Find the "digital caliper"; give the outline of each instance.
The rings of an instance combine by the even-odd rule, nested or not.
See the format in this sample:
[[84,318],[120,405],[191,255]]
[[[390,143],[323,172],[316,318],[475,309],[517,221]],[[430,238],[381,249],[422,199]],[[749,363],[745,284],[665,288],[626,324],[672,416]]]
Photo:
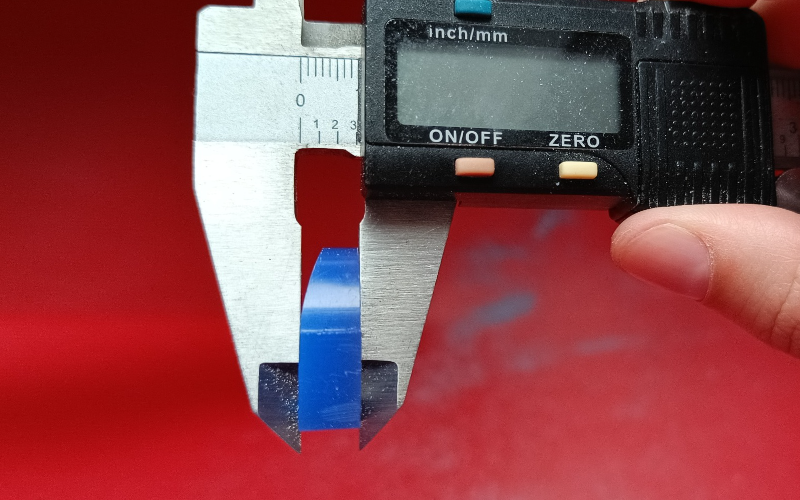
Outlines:
[[[769,95],[795,110],[800,93],[794,73],[770,80],[764,23],[753,11],[657,1],[626,3],[597,0],[366,0],[364,26],[304,22],[299,0],[257,0],[253,8],[208,7],[199,14],[195,149],[195,189],[222,296],[252,408],[280,436],[299,451],[301,430],[360,426],[362,447],[376,434],[403,403],[455,206],[606,208],[616,220],[650,207],[708,203],[776,204],[774,149],[782,169],[792,165],[800,155],[796,114],[781,116],[774,143]],[[366,202],[358,252],[324,252],[309,285],[301,328],[300,228],[294,216],[294,154],[302,148],[340,148],[363,158],[363,191]]]

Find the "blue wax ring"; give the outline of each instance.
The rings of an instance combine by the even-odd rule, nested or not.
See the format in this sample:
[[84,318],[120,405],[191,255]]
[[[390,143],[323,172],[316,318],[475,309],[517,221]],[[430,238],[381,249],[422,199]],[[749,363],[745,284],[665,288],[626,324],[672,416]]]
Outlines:
[[361,411],[361,346],[359,256],[357,249],[323,249],[316,263],[307,288],[300,321],[300,346],[298,412],[300,431],[347,429],[359,428]]

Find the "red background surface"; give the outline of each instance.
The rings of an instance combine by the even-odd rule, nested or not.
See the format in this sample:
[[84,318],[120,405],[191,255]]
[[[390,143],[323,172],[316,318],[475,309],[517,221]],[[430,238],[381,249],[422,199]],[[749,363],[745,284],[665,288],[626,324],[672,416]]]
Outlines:
[[[604,213],[458,209],[406,404],[386,429],[361,453],[354,432],[305,433],[303,455],[294,454],[249,410],[192,192],[191,163],[195,13],[201,1],[47,2],[3,2],[0,8],[0,497],[6,498],[595,498],[797,498],[800,494],[800,361],[771,350],[693,302],[643,286],[614,268],[607,252],[614,225]],[[358,162],[338,154],[305,153],[298,164],[298,219],[303,223],[306,272],[321,246],[356,246],[361,206],[358,196]],[[307,1],[307,13],[314,19],[358,21],[361,3]]]

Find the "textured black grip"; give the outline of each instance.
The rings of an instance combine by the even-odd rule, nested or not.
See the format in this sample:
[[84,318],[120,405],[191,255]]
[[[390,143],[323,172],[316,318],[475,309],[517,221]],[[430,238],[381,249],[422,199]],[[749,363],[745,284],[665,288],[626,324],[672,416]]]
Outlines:
[[759,74],[742,68],[725,68],[686,64],[644,62],[639,65],[640,99],[640,196],[635,210],[667,206],[716,203],[743,203],[774,204],[774,175],[772,166],[768,87]]

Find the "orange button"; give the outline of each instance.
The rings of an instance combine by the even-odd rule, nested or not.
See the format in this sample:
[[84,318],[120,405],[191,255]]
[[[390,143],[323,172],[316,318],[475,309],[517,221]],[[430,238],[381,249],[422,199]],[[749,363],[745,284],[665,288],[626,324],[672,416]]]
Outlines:
[[590,180],[598,178],[598,164],[594,162],[564,161],[559,166],[559,177],[562,179],[573,179]]
[[455,161],[455,173],[457,176],[472,177],[490,177],[494,175],[495,171],[495,161],[490,158],[460,158]]

